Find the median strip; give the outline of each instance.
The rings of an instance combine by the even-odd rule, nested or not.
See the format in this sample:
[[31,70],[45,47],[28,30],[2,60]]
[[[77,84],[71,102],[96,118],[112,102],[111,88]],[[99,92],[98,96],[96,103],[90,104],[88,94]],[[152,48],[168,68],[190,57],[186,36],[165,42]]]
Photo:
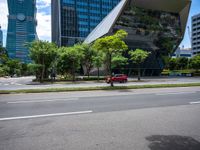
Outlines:
[[64,88],[55,88],[37,89],[30,89],[12,90],[0,90],[0,94],[6,94],[23,93],[36,93],[53,92],[61,92],[78,91],[84,91],[101,90],[117,90],[134,89],[152,88],[161,88],[178,87],[185,87],[200,86],[200,83],[186,83],[184,84],[165,84],[147,85],[137,85],[123,86],[119,86],[109,87],[111,86],[104,87],[106,86],[100,87],[82,87]]
[[27,116],[13,117],[4,118],[0,118],[0,121],[8,121],[13,120],[28,119],[38,118],[49,117],[62,116],[69,115],[73,115],[86,114],[94,112],[91,110],[87,110],[89,111],[80,111],[74,112],[60,113],[49,114],[37,115]]

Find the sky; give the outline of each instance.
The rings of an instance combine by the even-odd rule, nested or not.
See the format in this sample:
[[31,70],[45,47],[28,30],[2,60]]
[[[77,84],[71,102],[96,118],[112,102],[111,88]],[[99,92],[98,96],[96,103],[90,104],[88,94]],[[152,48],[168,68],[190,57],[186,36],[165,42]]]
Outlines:
[[[51,41],[51,5],[51,0],[36,0],[37,4],[37,22],[38,24],[36,30],[37,28],[37,32],[39,39],[44,40]],[[0,0],[0,24],[2,28],[3,34],[3,44],[5,47],[6,43],[7,25],[8,21],[7,16],[8,15],[7,0]]]
[[[191,30],[191,17],[195,15],[200,13],[200,0],[192,0],[192,4],[190,10],[189,18],[188,19],[187,26],[189,26],[190,30]],[[180,45],[180,47],[184,46],[184,48],[190,48],[191,46],[189,35],[187,27],[186,27],[185,35],[183,40]]]
[[[50,4],[51,6],[51,0],[36,0],[37,4],[37,23],[38,21],[37,29],[37,33],[40,40],[44,40],[51,41],[51,9]],[[7,24],[8,20],[7,19],[8,12],[7,5],[7,0],[0,0],[0,25],[2,26],[3,34],[3,43],[4,47],[6,44],[6,40]],[[192,0],[192,4],[191,7],[188,21],[187,26],[190,26],[190,30],[191,28],[191,16],[195,15],[199,13],[200,13],[200,0]],[[186,29],[186,30],[184,38],[180,45],[182,47],[183,45],[186,49],[187,48],[191,47],[191,45],[187,28]]]

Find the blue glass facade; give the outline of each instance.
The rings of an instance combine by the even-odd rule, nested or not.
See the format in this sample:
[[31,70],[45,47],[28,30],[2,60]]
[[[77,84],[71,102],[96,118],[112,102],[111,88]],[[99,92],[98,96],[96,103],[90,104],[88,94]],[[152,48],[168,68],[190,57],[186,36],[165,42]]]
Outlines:
[[8,18],[8,24],[7,37],[6,48],[8,52],[9,57],[15,59],[13,58],[18,59],[23,62],[26,63],[30,62],[29,53],[28,49],[25,45],[26,43],[31,42],[36,39],[37,35],[36,34],[36,23],[37,25],[36,18],[36,0],[7,0],[8,4],[9,15]]
[[[102,20],[120,1],[121,0],[60,0],[57,4],[52,0],[52,22],[59,18],[58,22],[61,24],[57,25],[57,26],[53,23],[52,24],[52,41],[57,43],[58,45],[62,46],[66,46],[73,45],[73,44],[84,40],[88,35]],[[61,15],[59,16],[55,17],[55,13],[57,13]],[[62,28],[59,30],[55,28],[60,28],[58,27]],[[54,32],[59,32],[59,37],[57,33]],[[58,42],[58,37],[60,40],[60,42]],[[57,39],[55,38],[57,34]]]
[[1,25],[0,27],[0,47],[3,47],[3,33],[1,29]]

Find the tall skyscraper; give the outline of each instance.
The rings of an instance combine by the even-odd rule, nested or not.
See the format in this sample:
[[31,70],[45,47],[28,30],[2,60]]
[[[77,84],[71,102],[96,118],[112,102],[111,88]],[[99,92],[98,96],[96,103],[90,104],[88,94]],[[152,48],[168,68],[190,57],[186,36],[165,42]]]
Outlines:
[[83,41],[88,35],[102,20],[120,1],[121,0],[52,0],[52,32],[52,42],[55,42],[57,45],[62,46],[69,46],[74,44],[80,41]]
[[192,17],[192,45],[193,55],[200,54],[200,14],[198,14]]
[[7,0],[8,4],[9,15],[8,16],[8,24],[7,37],[6,48],[8,52],[9,57],[12,58],[16,58],[20,60],[25,63],[27,63],[31,61],[29,57],[29,53],[28,49],[25,45],[27,44],[25,43],[31,42],[36,39],[37,35],[36,34],[36,27],[37,23],[36,18],[36,0]]
[[3,47],[3,33],[1,29],[1,24],[0,26],[0,47]]

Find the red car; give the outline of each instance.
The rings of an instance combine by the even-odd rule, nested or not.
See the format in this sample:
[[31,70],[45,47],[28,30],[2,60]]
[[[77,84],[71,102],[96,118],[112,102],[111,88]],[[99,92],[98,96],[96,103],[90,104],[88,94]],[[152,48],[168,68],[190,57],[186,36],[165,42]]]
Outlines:
[[[124,74],[115,74],[112,78],[113,83],[114,82],[118,82],[123,83],[127,82],[128,78],[127,80],[128,76]],[[107,83],[110,83],[111,79],[110,81],[110,77],[107,77],[106,80]]]

